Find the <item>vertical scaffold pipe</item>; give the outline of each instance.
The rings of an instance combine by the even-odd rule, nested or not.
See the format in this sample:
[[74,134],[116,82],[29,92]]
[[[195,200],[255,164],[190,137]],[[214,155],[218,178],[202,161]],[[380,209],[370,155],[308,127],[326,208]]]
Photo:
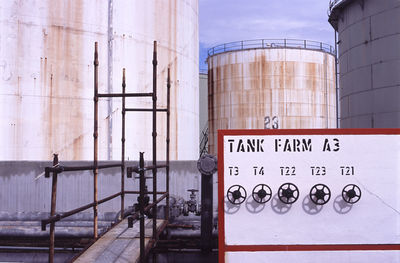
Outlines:
[[334,30],[335,48],[335,81],[336,99],[336,128],[340,128],[339,113],[339,96],[338,75],[339,77],[338,68],[338,49],[337,36],[337,32],[338,31]]
[[123,68],[122,87],[122,112],[122,126],[121,147],[121,212],[120,219],[122,220],[124,216],[124,205],[125,189],[124,185],[125,167],[125,101],[126,83],[125,72],[125,68]]
[[145,187],[144,166],[144,152],[140,152],[139,165],[139,192],[140,190],[139,199],[139,207],[140,219],[139,217],[140,225],[140,262],[143,263],[145,262],[145,227],[144,208]]
[[98,196],[97,188],[98,174],[98,67],[99,63],[98,58],[98,44],[99,43],[95,42],[94,65],[94,130],[93,134],[94,142],[94,159],[93,163],[94,169],[93,168],[94,182],[94,200],[95,205],[93,206],[93,210],[94,214],[93,221],[94,222],[93,229],[94,233],[93,234],[94,238],[96,239],[98,235],[98,208],[97,204]]
[[170,154],[169,150],[170,146],[170,90],[171,86],[170,75],[170,68],[168,68],[167,83],[167,125],[166,152],[166,190],[167,194],[166,199],[166,220],[169,220],[169,176],[170,166],[169,168],[170,162],[169,164]]
[[[153,106],[153,113],[152,136],[153,142],[152,140],[153,156],[153,203],[155,204],[157,199],[157,169],[156,167],[157,163],[156,140],[157,134],[156,130],[157,124],[156,126],[157,108],[157,43],[158,42],[154,41],[153,58],[152,65],[153,63],[153,94],[152,98]],[[157,236],[157,220],[156,222],[157,216],[157,206],[158,205],[154,205],[152,209],[153,213],[153,238],[156,242]]]
[[[56,203],[57,183],[57,173],[53,171],[52,180],[52,187],[51,204],[51,208],[50,217],[54,216],[56,211]],[[55,238],[55,224],[54,222],[50,224],[50,237],[49,258],[49,262],[52,263],[54,262],[54,258]],[[58,155],[54,153],[53,158],[53,167],[57,165],[58,163]]]

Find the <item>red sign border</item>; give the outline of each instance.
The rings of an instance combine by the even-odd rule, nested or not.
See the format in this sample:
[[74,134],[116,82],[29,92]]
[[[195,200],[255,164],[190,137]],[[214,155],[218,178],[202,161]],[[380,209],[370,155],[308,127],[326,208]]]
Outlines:
[[400,135],[400,129],[378,129],[373,129],[281,129],[243,130],[218,130],[218,238],[219,262],[224,263],[225,261],[225,252],[256,251],[341,251],[346,250],[350,251],[371,250],[400,250],[400,244],[326,244],[322,245],[318,244],[306,245],[296,244],[298,245],[225,245],[224,202],[224,136],[247,135]]

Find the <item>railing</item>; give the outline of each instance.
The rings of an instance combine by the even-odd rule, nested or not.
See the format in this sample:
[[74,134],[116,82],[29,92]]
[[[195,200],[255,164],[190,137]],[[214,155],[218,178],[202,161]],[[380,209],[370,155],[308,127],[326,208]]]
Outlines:
[[329,53],[335,56],[335,48],[328,44],[320,42],[307,40],[291,39],[259,39],[255,40],[245,40],[227,43],[222,44],[209,49],[208,52],[208,56],[212,56],[218,54],[226,52],[233,51],[252,49],[261,49],[284,48],[297,48],[302,49],[317,50]]
[[200,68],[199,71],[200,74],[207,74],[208,73],[208,69],[206,68]]
[[335,7],[342,2],[346,0],[330,0],[329,5],[328,16],[330,16],[330,14],[331,14],[334,7]]
[[[165,220],[169,221],[169,159],[170,137],[170,89],[171,85],[170,76],[170,70],[168,67],[167,84],[167,108],[160,109],[156,107],[157,103],[157,55],[156,42],[154,42],[153,61],[153,93],[126,93],[125,72],[123,68],[122,89],[122,93],[104,94],[98,93],[98,49],[96,41],[94,56],[94,121],[93,136],[94,140],[93,153],[93,165],[85,166],[66,166],[60,165],[57,154],[54,155],[52,167],[45,167],[45,178],[52,177],[51,209],[50,217],[42,220],[42,231],[46,231],[46,225],[50,224],[49,247],[49,262],[54,263],[55,233],[55,223],[62,219],[78,213],[93,207],[93,240],[98,239],[98,205],[119,197],[121,198],[121,208],[119,221],[124,218],[125,200],[125,194],[139,194],[139,199],[144,201],[144,195],[149,193],[153,194],[152,203],[145,207],[142,201],[140,204],[140,210],[130,217],[127,224],[132,225],[133,220],[139,219],[140,223],[140,262],[145,262],[146,253],[144,243],[145,240],[144,213],[152,209],[152,222],[153,234],[151,240],[154,244],[157,242],[159,234],[157,230],[157,204],[166,198],[166,207]],[[98,103],[100,98],[111,97],[122,98],[122,107],[121,162],[118,164],[112,164],[98,165]],[[152,166],[144,167],[143,152],[140,156],[140,169],[137,167],[125,167],[125,112],[152,112],[152,153],[153,155]],[[93,202],[72,210],[56,215],[57,176],[63,172],[84,171],[86,170],[93,170],[93,190],[94,194]],[[121,167],[121,191],[99,200],[98,197],[98,173],[100,169],[112,168],[115,167]],[[162,165],[157,164],[156,129],[157,120],[156,115],[159,111],[167,114],[166,123],[166,162]],[[125,103],[125,97],[152,97],[152,108],[126,108]],[[125,169],[126,168],[128,178],[132,176],[132,172],[141,172],[140,185],[139,191],[125,191]],[[166,192],[157,192],[157,169],[166,168]],[[153,188],[152,192],[145,191],[144,172],[150,169],[153,173]],[[157,198],[161,193],[161,197]]]

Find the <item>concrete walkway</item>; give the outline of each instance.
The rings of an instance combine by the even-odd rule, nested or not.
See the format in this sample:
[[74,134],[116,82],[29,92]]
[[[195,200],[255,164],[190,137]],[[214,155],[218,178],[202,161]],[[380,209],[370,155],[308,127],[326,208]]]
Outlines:
[[[140,240],[139,221],[134,222],[133,228],[128,228],[128,220],[126,218],[110,230],[85,251],[82,255],[77,258],[74,262],[80,263],[95,262],[99,263],[120,262],[139,262],[140,256]],[[152,244],[150,242],[152,235],[152,219],[145,219],[145,243],[146,250],[147,252]],[[166,225],[167,221],[163,220],[157,220],[157,231],[160,232]]]

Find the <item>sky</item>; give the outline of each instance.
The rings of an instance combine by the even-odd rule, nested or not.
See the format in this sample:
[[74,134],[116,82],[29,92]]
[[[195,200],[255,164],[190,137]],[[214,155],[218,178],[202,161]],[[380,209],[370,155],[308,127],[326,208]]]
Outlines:
[[199,24],[200,58],[199,65],[201,70],[207,69],[207,65],[205,61],[207,57],[207,50],[212,47],[221,44],[234,41],[258,39],[293,39],[312,40],[332,45],[334,45],[334,31],[332,27],[328,22],[328,17],[327,13],[329,4],[329,0],[199,0]]

